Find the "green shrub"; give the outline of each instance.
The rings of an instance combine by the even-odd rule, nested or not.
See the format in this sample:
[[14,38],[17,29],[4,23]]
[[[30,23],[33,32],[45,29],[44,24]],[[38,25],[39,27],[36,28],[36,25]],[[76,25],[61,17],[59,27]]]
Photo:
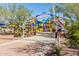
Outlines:
[[60,56],[61,54],[61,52],[62,48],[57,46],[55,46],[54,49],[54,54],[57,54],[55,55]]
[[68,31],[68,37],[69,41],[68,44],[69,42],[69,47],[74,48],[79,48],[79,23],[78,22],[74,22],[70,25],[72,26],[67,27],[69,26],[66,27]]

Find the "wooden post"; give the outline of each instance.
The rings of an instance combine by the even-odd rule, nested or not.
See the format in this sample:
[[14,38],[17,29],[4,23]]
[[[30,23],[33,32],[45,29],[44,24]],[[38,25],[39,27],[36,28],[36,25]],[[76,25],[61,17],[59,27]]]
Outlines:
[[58,46],[60,46],[60,38],[59,40],[60,36],[59,38],[59,33],[56,32],[55,35],[55,44]]

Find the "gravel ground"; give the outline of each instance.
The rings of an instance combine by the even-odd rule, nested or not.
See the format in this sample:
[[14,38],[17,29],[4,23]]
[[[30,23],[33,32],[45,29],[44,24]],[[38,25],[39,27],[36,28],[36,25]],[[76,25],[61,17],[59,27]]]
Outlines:
[[[2,42],[2,43],[0,44],[0,56],[41,56],[41,55],[43,56],[43,55],[45,55],[46,51],[52,48],[50,48],[50,44],[54,42],[54,38],[47,38],[42,36],[34,36],[34,37],[29,37],[24,39],[23,38],[19,38],[18,40],[13,40],[13,37],[10,36],[0,36],[1,39],[0,39],[0,42]],[[5,42],[2,42],[1,40],[3,40],[4,39]],[[8,39],[6,39],[7,37]],[[4,38],[5,38],[5,39]],[[9,39],[9,40],[8,40]]]
[[[51,44],[55,43],[55,38],[53,38],[51,34],[47,33],[49,34],[43,33],[42,35],[40,34],[37,35],[32,37],[20,38],[15,38],[11,35],[8,35],[4,36],[0,35],[0,56],[45,56],[46,53],[50,53],[51,51],[49,50],[53,49],[50,47],[54,45]],[[65,46],[64,43],[65,40],[64,39],[60,39],[61,44],[60,45],[62,48],[61,55],[66,56],[76,56],[78,51],[79,50],[73,49],[71,49]]]
[[15,41],[4,43],[6,44],[1,44],[0,47],[0,55],[2,55],[7,56],[5,55],[14,56],[35,56],[36,54],[36,56],[40,55],[44,55],[45,51],[48,51],[46,50],[50,49],[50,44],[46,44],[45,42],[45,44],[40,42],[38,43],[34,41],[30,41],[22,40],[15,40]]

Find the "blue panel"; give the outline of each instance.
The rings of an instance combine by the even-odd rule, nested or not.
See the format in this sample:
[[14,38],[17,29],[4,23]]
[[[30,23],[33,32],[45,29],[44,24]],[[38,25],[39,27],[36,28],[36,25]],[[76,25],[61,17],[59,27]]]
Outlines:
[[0,26],[4,26],[5,24],[0,23]]

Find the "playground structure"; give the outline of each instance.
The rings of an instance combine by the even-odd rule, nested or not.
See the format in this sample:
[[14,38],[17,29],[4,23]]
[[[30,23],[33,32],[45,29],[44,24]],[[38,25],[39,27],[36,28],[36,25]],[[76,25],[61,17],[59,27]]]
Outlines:
[[32,28],[33,26],[35,30],[36,28],[36,32],[51,32],[53,30],[49,27],[52,27],[51,21],[52,17],[52,14],[40,14],[42,15],[37,15],[33,20],[32,24]]
[[[44,32],[53,32],[53,29],[55,31],[59,28],[60,28],[64,29],[63,24],[64,26],[64,21],[63,23],[62,18],[59,17],[54,19],[53,14],[47,13],[43,13],[39,15],[34,16],[36,17],[31,18],[31,20],[25,25],[25,29],[20,29],[24,31],[24,35],[28,37],[35,35],[37,34],[35,33]],[[9,29],[7,30],[11,32],[15,31],[13,29],[9,28],[5,28],[5,30]],[[3,27],[4,24],[1,24],[0,26]],[[16,34],[15,36],[17,36]],[[2,29],[2,31],[3,31],[3,30]],[[11,30],[12,30],[13,31],[11,31]]]
[[28,23],[24,31],[25,32],[25,36],[26,34],[28,38],[29,37],[35,35],[37,34],[35,33],[48,32],[52,32],[56,31],[61,28],[63,33],[64,29],[65,30],[63,26],[64,26],[65,23],[64,22],[62,18],[60,17],[56,17],[54,20],[53,14],[52,14],[42,13],[44,14],[36,15],[36,17],[31,18],[31,19]]
[[37,33],[38,32],[52,32],[53,30],[57,30],[59,27],[63,28],[65,27],[63,27],[64,23],[65,22],[62,22],[61,18],[55,18],[54,20],[53,15],[54,14],[49,14],[45,13],[43,14],[37,15],[36,17],[31,20],[32,25],[31,23],[32,30],[33,29],[35,29]]

